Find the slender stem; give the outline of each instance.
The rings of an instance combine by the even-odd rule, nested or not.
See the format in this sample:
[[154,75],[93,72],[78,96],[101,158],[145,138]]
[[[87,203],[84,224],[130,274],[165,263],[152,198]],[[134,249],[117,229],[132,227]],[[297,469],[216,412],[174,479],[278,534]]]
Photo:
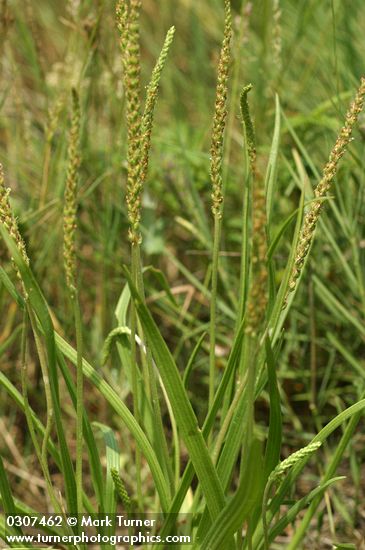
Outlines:
[[41,454],[43,463],[47,465],[47,446],[53,425],[54,417],[54,412],[47,364],[46,356],[39,332],[34,314],[30,307],[28,307],[28,312],[34,337],[42,374],[45,392],[47,412],[47,418],[42,445]]
[[268,525],[266,516],[267,514],[267,507],[270,496],[270,492],[272,487],[272,482],[268,481],[265,487],[262,504],[262,519],[264,538],[264,546],[265,550],[269,550],[270,549],[269,542],[269,536],[268,531],[269,525]]
[[244,317],[247,296],[248,280],[248,275],[249,271],[248,264],[249,240],[249,223],[250,191],[250,186],[249,177],[245,176],[245,185],[243,193],[242,218],[241,235],[241,254],[240,275],[240,279],[238,308],[238,312],[236,324],[236,330],[237,330]]
[[51,142],[47,140],[45,147],[44,156],[43,168],[42,175],[41,189],[39,207],[42,208],[45,204],[48,192],[48,188],[49,172],[51,157]]
[[247,375],[246,398],[246,431],[243,448],[243,453],[245,457],[247,457],[251,446],[254,428],[254,410],[255,394],[256,372],[256,363],[258,342],[255,336],[248,335],[245,342],[244,352],[245,362],[247,366]]
[[243,380],[239,385],[233,399],[231,404],[225,417],[223,423],[216,440],[212,457],[213,464],[216,464],[218,460],[219,454],[223,446],[223,443],[230,426],[235,411],[239,403],[246,384],[246,380]]
[[216,332],[216,316],[217,294],[218,278],[219,256],[219,252],[221,233],[221,218],[219,213],[214,214],[214,238],[213,245],[212,268],[212,282],[210,308],[210,343],[209,366],[209,409],[212,405],[214,400],[215,386],[215,373],[216,369],[215,360]]
[[76,290],[72,298],[74,314],[77,352],[76,377],[76,470],[75,474],[76,480],[77,502],[77,508],[80,515],[83,511],[83,482],[82,484],[83,472],[82,462],[83,454],[83,372],[82,368],[83,348],[82,325],[81,314],[78,295]]
[[316,414],[317,407],[316,406],[316,392],[317,370],[317,366],[316,333],[315,302],[314,298],[313,281],[311,277],[309,285],[309,296],[310,318],[310,366],[311,380],[310,403],[310,407],[313,413]]
[[[133,406],[133,413],[137,423],[140,424],[140,418],[138,394],[138,377],[137,352],[136,343],[137,319],[135,306],[133,300],[131,303],[130,319],[131,339],[131,374],[132,384]],[[143,511],[143,499],[141,473],[141,453],[137,445],[135,452],[137,491],[137,500],[140,511]],[[137,272],[139,260],[139,245],[132,241],[131,248],[131,273],[134,284],[137,284]]]
[[[173,487],[175,478],[169,457],[169,453],[165,436],[164,431],[159,400],[158,389],[155,370],[153,364],[152,354],[147,342],[145,343],[146,355],[145,353],[147,366],[146,375],[144,381],[146,385],[147,394],[150,399],[154,416],[154,421],[153,426],[154,430],[155,444],[156,451],[161,461],[170,483],[171,487]],[[145,295],[143,277],[140,246],[137,244],[136,257],[136,286],[143,300],[145,301]]]
[[364,278],[361,265],[359,254],[359,248],[356,236],[352,236],[350,240],[353,255],[355,271],[358,285],[358,289],[360,296],[362,308],[362,315],[365,316],[365,291]]

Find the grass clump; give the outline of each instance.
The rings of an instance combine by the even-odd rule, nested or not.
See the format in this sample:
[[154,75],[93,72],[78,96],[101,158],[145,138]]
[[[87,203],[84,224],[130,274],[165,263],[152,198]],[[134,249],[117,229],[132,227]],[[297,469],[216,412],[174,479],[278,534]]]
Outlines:
[[[157,513],[161,519],[157,531],[162,538],[182,530],[191,537],[189,548],[260,550],[286,545],[290,548],[313,547],[323,534],[336,545],[356,531],[362,513],[358,428],[365,406],[363,379],[364,299],[363,219],[365,210],[363,147],[361,136],[349,147],[361,118],[365,92],[363,79],[321,176],[318,170],[327,143],[340,126],[338,113],[349,100],[363,62],[348,75],[345,49],[336,55],[337,84],[330,71],[316,74],[318,50],[329,60],[328,39],[320,49],[311,12],[283,0],[258,6],[240,2],[164,3],[118,0],[115,5],[82,1],[65,9],[51,2],[41,18],[35,5],[31,29],[16,1],[10,12],[23,37],[17,50],[8,17],[3,72],[18,66],[24,78],[16,82],[17,97],[2,87],[4,115],[0,133],[0,147],[15,197],[13,205],[0,168],[0,232],[11,261],[2,255],[0,302],[6,321],[0,331],[0,385],[5,431],[0,450],[0,499],[4,513],[114,514],[120,506],[125,514]],[[351,26],[351,59],[355,59],[357,23],[352,15],[344,19],[341,5],[332,11],[336,24]],[[70,123],[62,118],[66,89],[71,89]],[[15,531],[0,517],[0,536],[4,539]],[[99,535],[118,535],[116,528],[99,527]],[[325,8],[316,8],[328,35]],[[292,12],[298,17],[295,33],[287,21]],[[312,524],[318,509],[325,519],[322,526]],[[14,265],[23,286],[20,293],[13,279]],[[64,270],[59,255],[62,228]],[[305,87],[315,74],[319,85]],[[62,53],[61,67],[50,62]],[[306,71],[297,72],[306,54]],[[310,180],[319,180],[312,197]],[[119,546],[105,541],[102,550]],[[350,147],[352,155],[339,162]],[[144,550],[157,548],[145,541]]]

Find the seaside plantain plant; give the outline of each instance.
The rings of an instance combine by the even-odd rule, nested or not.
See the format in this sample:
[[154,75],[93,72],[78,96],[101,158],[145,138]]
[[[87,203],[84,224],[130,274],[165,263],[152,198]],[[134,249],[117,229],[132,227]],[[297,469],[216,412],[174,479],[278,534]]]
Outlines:
[[[74,331],[69,341],[59,319],[60,304],[48,295],[49,287],[38,273],[35,243],[28,249],[0,168],[0,233],[11,261],[0,268],[0,283],[22,316],[19,344],[20,369],[16,379],[0,370],[1,391],[26,419],[34,468],[43,480],[43,504],[32,505],[13,488],[3,450],[0,455],[0,538],[20,535],[23,529],[6,524],[6,514],[31,514],[113,514],[121,507],[124,513],[155,513],[160,515],[159,535],[164,538],[182,528],[191,538],[188,548],[268,550],[291,523],[298,526],[287,548],[301,548],[312,519],[328,489],[343,478],[335,475],[365,408],[365,392],[351,406],[343,408],[327,422],[317,421],[317,434],[306,434],[299,448],[281,461],[286,425],[282,410],[288,410],[278,380],[285,330],[306,267],[311,261],[311,249],[316,231],[328,230],[322,215],[342,158],[349,145],[364,104],[365,78],[361,82],[312,197],[305,185],[304,172],[298,209],[281,222],[274,236],[274,205],[278,198],[278,163],[283,115],[278,96],[275,102],[275,125],[268,164],[260,151],[248,99],[258,93],[254,85],[243,85],[239,101],[235,92],[229,103],[230,71],[235,46],[230,0],[221,1],[224,19],[211,131],[209,189],[200,190],[212,212],[211,242],[206,248],[211,257],[203,282],[175,258],[176,265],[198,291],[208,319],[177,301],[162,271],[144,265],[144,197],[154,195],[149,175],[152,133],[163,70],[176,30],[169,29],[148,84],[144,89],[140,53],[142,0],[117,0],[115,14],[118,37],[126,132],[125,162],[118,161],[117,181],[124,179],[125,199],[120,192],[118,208],[126,213],[122,239],[130,242],[130,262],[114,271],[120,296],[114,307],[108,307],[110,327],[98,356],[94,357],[87,344],[92,334],[83,300],[88,284],[81,246],[86,214],[77,209],[89,191],[82,183],[90,176],[83,148],[94,137],[91,133],[81,140],[81,127],[87,120],[92,94],[84,93],[102,12],[90,32],[91,21],[81,21],[83,3],[71,3],[75,43],[84,36],[89,48],[77,87],[72,87],[71,125],[63,148],[67,167],[63,190],[63,249],[66,292],[72,304]],[[227,281],[227,264],[220,261],[230,187],[229,155],[224,152],[228,109],[240,113],[244,149],[240,153],[242,210],[239,214],[240,269],[232,303],[224,300]],[[161,299],[161,317],[172,311],[184,345],[188,339],[197,339],[194,347],[183,354],[157,318],[153,300],[159,301],[146,283],[151,275],[169,306]],[[52,144],[60,119],[61,106],[58,102],[43,144],[46,151],[41,179],[40,210],[48,207]],[[290,507],[284,507],[308,461],[315,456],[322,458],[321,474],[304,496],[292,498]],[[313,279],[325,305],[338,316],[344,315],[364,339],[364,329],[357,317],[346,311],[316,275]],[[275,71],[282,70],[282,15],[280,2],[274,2]],[[288,242],[285,235],[293,220],[295,229],[280,278],[276,277],[276,251]],[[39,364],[42,381],[41,403],[30,399],[32,360]],[[329,437],[338,427],[343,429],[340,442],[332,456],[321,454]],[[116,528],[100,526],[101,550],[122,547],[109,541]],[[328,342],[361,372],[362,367],[332,334]],[[365,304],[359,260],[354,281]],[[94,403],[103,403],[108,413],[102,418],[95,418]],[[265,423],[258,419],[259,404],[263,399],[268,406]],[[61,535],[81,535],[78,526],[73,530],[64,523]],[[305,160],[309,161],[293,128],[287,124]],[[223,339],[226,319],[233,328],[231,339]],[[227,346],[223,369],[219,369],[222,341]],[[143,548],[171,547],[146,541]],[[44,535],[58,534],[52,525],[43,529]],[[203,415],[196,405],[198,396],[204,403]],[[66,548],[85,548],[80,542]],[[204,358],[195,372],[199,355]],[[199,383],[191,383],[199,372]],[[183,365],[180,357],[190,357]]]

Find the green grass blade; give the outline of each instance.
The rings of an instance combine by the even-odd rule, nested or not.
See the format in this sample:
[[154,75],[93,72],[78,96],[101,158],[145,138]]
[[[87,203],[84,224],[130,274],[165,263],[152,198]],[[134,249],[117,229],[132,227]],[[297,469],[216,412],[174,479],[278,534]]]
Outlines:
[[18,292],[10,279],[7,274],[1,266],[0,267],[0,279],[4,286],[11,296],[17,303],[21,308],[25,308],[25,304],[24,300]]
[[[84,374],[88,379],[99,391],[114,410],[121,420],[126,426],[135,439],[136,444],[144,455],[150,467],[151,471],[160,499],[161,507],[163,512],[167,512],[169,508],[170,502],[169,488],[154,451],[142,429],[136,421],[128,408],[121,400],[119,396],[91,365],[83,358],[83,370]],[[66,342],[61,336],[56,333],[55,336],[57,346],[61,353],[71,361],[75,366],[77,359],[76,352],[73,347]]]
[[[20,409],[24,412],[24,400],[22,395],[17,389],[4,374],[0,371],[0,384]],[[58,450],[50,439],[48,441],[48,450],[58,467],[61,463],[61,462]],[[44,426],[37,416],[34,411],[31,411],[32,416],[34,425],[36,429],[42,437],[44,434],[45,430]]]
[[197,420],[186,393],[178,370],[171,354],[148,310],[140,298],[128,275],[127,276],[132,296],[134,300],[137,312],[157,367],[169,398],[176,422],[189,453],[190,457],[206,498],[207,505],[213,518],[218,515],[225,501],[223,491],[204,439],[198,425]]
[[353,356],[333,333],[327,331],[326,336],[328,340],[339,352],[344,358],[354,369],[361,379],[364,377],[364,364]]
[[231,547],[226,545],[227,538],[242,528],[244,522],[252,510],[260,501],[263,488],[263,468],[261,443],[256,440],[254,440],[248,456],[246,457],[244,469],[241,478],[239,486],[235,494],[223,509],[218,517],[214,522],[202,544],[202,548],[209,550],[218,550],[225,549],[230,550]]
[[[312,439],[310,443],[321,441],[323,443],[331,434],[335,430],[347,420],[351,418],[365,408],[365,399],[363,399],[343,411],[331,421]],[[294,466],[286,477],[277,494],[273,499],[269,508],[273,514],[277,513],[285,497],[291,486],[292,486],[307,462],[307,458],[304,458]]]
[[[223,377],[216,393],[212,408],[210,409],[203,426],[202,431],[204,438],[207,439],[213,426],[217,413],[221,406],[230,381],[237,367],[241,351],[243,336],[243,322],[237,332]],[[169,514],[160,532],[162,538],[169,534],[174,524],[174,519],[173,514],[178,514],[186,494],[194,476],[194,469],[190,460],[185,469],[179,486],[173,499],[169,512]]]
[[[107,514],[115,514],[117,509],[117,498],[114,484],[111,473],[112,469],[119,471],[120,465],[120,456],[119,447],[113,431],[107,426],[98,422],[94,422],[93,426],[97,427],[102,432],[106,449],[106,470],[105,493],[104,500],[105,498],[105,510]],[[106,526],[105,532],[109,536],[115,533],[115,523],[113,527]],[[112,548],[111,544],[109,547]]]
[[203,331],[203,333],[198,340],[189,358],[188,364],[187,365],[184,371],[183,378],[183,384],[185,389],[187,389],[189,384],[190,377],[193,369],[195,360],[198,353],[205,338],[207,333]]
[[345,307],[321,281],[317,276],[313,276],[313,279],[317,293],[317,295],[321,301],[328,310],[332,313],[341,321],[346,320],[355,327],[359,334],[361,334],[364,339],[365,335],[365,326],[351,310],[347,307]]
[[264,466],[265,480],[280,460],[280,456],[282,437],[282,424],[281,403],[276,374],[276,363],[275,359],[269,338],[267,337],[265,342],[268,376],[268,387],[270,399],[270,411],[269,430],[265,453]]
[[[7,393],[24,414],[25,409],[24,398],[14,385],[8,380],[4,374],[0,372],[0,385]],[[47,443],[48,452],[49,452],[57,467],[62,471],[62,460],[58,449],[50,438],[48,438]],[[45,431],[45,427],[39,419],[35,412],[30,409],[30,412],[32,416],[32,421],[35,428],[42,438],[44,437]],[[95,514],[95,510],[87,497],[84,493],[84,500],[87,511],[91,514]]]
[[[304,193],[302,192],[300,204],[298,211],[296,223],[289,256],[288,260],[279,290],[275,300],[274,306],[268,320],[268,325],[273,332],[271,338],[273,345],[275,344],[279,335],[288,312],[289,307],[293,300],[296,292],[294,292],[288,297],[287,306],[284,311],[283,308],[288,289],[288,285],[295,260],[295,253],[300,233],[303,218],[304,204]],[[297,287],[299,286],[299,279]]]
[[19,530],[18,532],[15,528],[11,528],[6,525],[5,518],[3,515],[0,515],[0,540],[3,540],[7,545],[3,548],[9,548],[7,547],[14,548],[20,550],[27,548],[31,548],[34,550],[38,550],[30,544],[28,543],[22,543],[22,548],[19,545],[19,543],[10,543],[9,547],[5,537],[9,536],[15,536],[19,535]]
[[53,325],[51,320],[46,302],[30,269],[24,261],[16,245],[13,240],[8,234],[4,227],[0,226],[0,232],[18,268],[28,295],[30,305],[38,318],[42,328],[46,344],[50,384],[55,421],[60,448],[62,461],[62,468],[65,484],[65,490],[69,513],[77,513],[77,506],[75,477],[73,468],[62,423],[58,386],[58,377]]
[[[269,541],[273,542],[277,536],[279,536],[290,523],[293,523],[301,511],[307,506],[316,498],[321,498],[326,490],[333,484],[346,478],[344,476],[340,476],[331,479],[312,490],[309,494],[304,496],[300,500],[290,507],[290,510],[283,516],[280,519],[269,531]],[[258,550],[262,546],[254,546]]]
[[[0,454],[0,492],[2,500],[2,504],[5,514],[14,515],[16,514],[16,509],[12,494],[11,488],[6,473],[3,462],[2,456]],[[17,531],[21,533],[21,529],[17,528]]]
[[[83,421],[83,433],[88,452],[92,481],[99,507],[100,513],[107,512],[109,511],[105,505],[103,491],[103,486],[102,469],[98,450],[95,441],[91,426],[87,415],[86,410],[84,410]],[[62,354],[58,351],[57,355],[59,366],[65,381],[69,393],[74,407],[76,407],[76,388]]]
[[275,120],[274,131],[265,180],[266,198],[266,207],[268,223],[268,227],[270,227],[273,199],[277,177],[277,166],[280,141],[281,121],[281,117],[280,115],[281,111],[279,98],[276,94],[275,101]]

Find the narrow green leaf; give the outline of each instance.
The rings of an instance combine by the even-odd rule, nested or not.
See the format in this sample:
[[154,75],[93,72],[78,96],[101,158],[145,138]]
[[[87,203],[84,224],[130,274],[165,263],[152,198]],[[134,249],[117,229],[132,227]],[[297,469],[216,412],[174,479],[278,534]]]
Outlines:
[[[159,494],[162,511],[167,512],[169,508],[170,502],[169,488],[154,451],[145,434],[126,405],[121,400],[119,396],[91,365],[83,358],[83,370],[84,374],[88,379],[99,391],[121,419],[133,436],[142,453],[143,453],[150,467],[157,491]],[[55,335],[57,348],[75,365],[77,360],[76,352],[73,347],[66,342],[61,336],[56,333]]]
[[266,358],[268,374],[268,385],[270,400],[270,415],[268,439],[266,445],[264,465],[265,479],[266,479],[279,462],[280,458],[282,435],[282,425],[281,404],[276,375],[276,361],[271,346],[270,340],[267,336],[265,343],[266,351]]
[[317,295],[323,304],[340,320],[344,319],[354,326],[359,333],[365,338],[365,326],[350,309],[349,307],[345,307],[331,292],[321,281],[318,277],[314,275],[313,279],[317,293]]
[[185,389],[187,389],[189,384],[190,376],[192,372],[194,365],[195,360],[198,353],[205,338],[207,333],[205,331],[200,337],[194,348],[187,365],[184,371],[183,378],[183,382]]
[[[2,500],[2,503],[5,514],[12,515],[16,515],[16,509],[13,497],[12,492],[8,479],[4,466],[3,461],[1,454],[0,455],[0,492]],[[15,529],[20,533],[23,533],[19,527]]]
[[[119,471],[120,465],[120,456],[119,447],[112,429],[99,422],[94,422],[93,425],[102,431],[106,449],[106,471],[105,494],[105,510],[107,514],[115,514],[116,512],[117,502],[115,488],[111,473],[112,469]],[[110,535],[114,533],[114,529],[107,528],[107,534]]]
[[61,453],[62,463],[62,468],[65,484],[66,497],[69,513],[77,513],[76,488],[74,472],[66,440],[61,417],[61,412],[58,387],[58,377],[53,325],[51,320],[46,302],[30,269],[24,261],[15,243],[3,226],[0,226],[0,231],[14,261],[18,268],[27,293],[30,305],[38,318],[42,328],[46,345],[52,402],[54,410],[54,416]]
[[[104,500],[103,488],[102,469],[98,450],[95,441],[91,426],[85,409],[84,408],[83,423],[83,434],[87,448],[91,473],[91,477],[97,500],[99,507],[100,513],[108,512],[108,509],[105,505]],[[74,407],[76,408],[76,388],[71,376],[69,369],[66,364],[62,354],[57,349],[57,359]]]
[[24,300],[18,292],[10,279],[7,274],[1,266],[0,267],[0,279],[6,289],[12,297],[18,304],[23,310],[25,306]]
[[[301,511],[316,497],[322,497],[327,488],[336,482],[346,478],[343,476],[339,476],[331,479],[312,490],[309,494],[304,496],[300,500],[290,507],[289,511],[285,515],[281,517],[279,521],[272,526],[269,532],[269,541],[273,542],[277,536],[279,536],[290,523],[293,523]],[[258,546],[255,547],[259,550]]]
[[327,332],[326,337],[331,344],[339,351],[344,358],[354,369],[360,377],[360,379],[363,379],[365,371],[365,364],[353,356],[349,351],[332,332]]
[[143,270],[144,274],[146,272],[150,272],[154,277],[160,286],[162,290],[164,290],[169,299],[173,305],[177,306],[177,303],[175,298],[171,291],[170,285],[169,284],[164,274],[161,270],[156,268],[152,266],[146,266]]
[[268,226],[270,227],[273,199],[273,198],[277,176],[277,171],[278,155],[280,142],[281,120],[280,111],[281,111],[279,98],[276,94],[275,101],[275,123],[273,136],[269,158],[265,180],[266,196],[266,205],[268,222]]
[[139,296],[127,272],[126,274],[136,309],[149,345],[153,355],[172,407],[176,421],[188,451],[206,499],[207,505],[213,518],[218,515],[225,501],[221,485],[202,434],[195,415],[186,393],[178,370],[171,354],[148,310]]
[[263,468],[261,444],[258,440],[254,440],[248,456],[246,458],[243,473],[242,473],[239,486],[236,492],[223,509],[212,525],[201,547],[207,550],[218,550],[225,549],[230,550],[230,546],[226,546],[227,537],[232,536],[235,532],[240,530],[252,510],[260,501],[263,488]]
[[[363,399],[343,411],[331,421],[312,439],[310,443],[321,441],[323,443],[331,434],[335,430],[347,420],[361,411],[365,408],[365,399]],[[280,506],[284,500],[285,496],[292,486],[307,462],[308,458],[304,458],[294,466],[284,480],[278,492],[273,499],[269,508],[274,516],[279,510]]]

